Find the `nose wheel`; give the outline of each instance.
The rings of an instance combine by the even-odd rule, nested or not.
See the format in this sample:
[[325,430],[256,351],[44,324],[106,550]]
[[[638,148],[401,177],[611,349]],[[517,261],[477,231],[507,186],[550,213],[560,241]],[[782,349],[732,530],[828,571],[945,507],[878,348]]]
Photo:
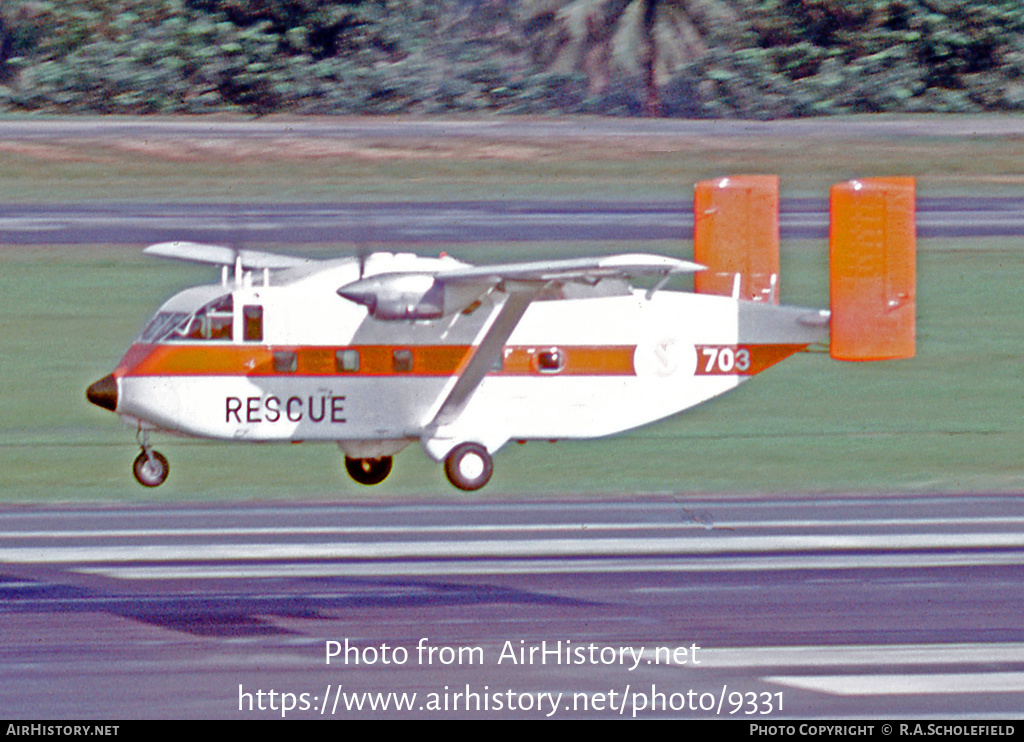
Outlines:
[[491,457],[484,446],[476,443],[462,443],[454,448],[449,454],[445,461],[445,472],[450,482],[456,487],[465,491],[472,491],[482,488],[489,480],[493,472],[493,463]]
[[160,453],[154,450],[149,442],[149,431],[140,427],[137,433],[137,440],[142,450],[138,457],[133,461],[133,474],[137,481],[145,487],[156,487],[160,485],[166,480],[169,473],[169,464],[167,459]]
[[163,455],[155,450],[150,449],[142,451],[133,463],[133,473],[137,481],[142,485],[148,487],[157,487],[165,481],[169,473],[169,463]]

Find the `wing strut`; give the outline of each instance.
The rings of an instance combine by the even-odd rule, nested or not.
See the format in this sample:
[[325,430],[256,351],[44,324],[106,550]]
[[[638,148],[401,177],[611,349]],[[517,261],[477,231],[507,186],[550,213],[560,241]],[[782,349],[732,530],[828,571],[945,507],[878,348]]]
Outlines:
[[503,286],[508,296],[490,327],[432,421],[427,427],[426,437],[432,437],[437,429],[454,421],[462,411],[476,389],[489,371],[495,368],[501,359],[505,344],[533,300],[545,286],[543,282],[518,282],[506,281]]

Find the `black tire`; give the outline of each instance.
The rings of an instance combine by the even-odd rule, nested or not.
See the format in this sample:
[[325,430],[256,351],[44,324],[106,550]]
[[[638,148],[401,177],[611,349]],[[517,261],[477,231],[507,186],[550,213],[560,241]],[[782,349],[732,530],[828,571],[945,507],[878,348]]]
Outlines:
[[169,473],[169,463],[163,455],[156,451],[152,451],[150,455],[145,452],[140,453],[133,463],[133,474],[137,481],[145,487],[158,487],[166,480]]
[[345,457],[345,463],[346,469],[353,480],[364,485],[375,485],[385,480],[391,472],[393,461],[391,456],[376,458],[355,458]]
[[476,443],[462,443],[454,448],[449,454],[445,461],[445,473],[450,482],[456,487],[465,491],[475,491],[486,485],[492,476],[493,470],[493,462],[491,457],[484,446]]

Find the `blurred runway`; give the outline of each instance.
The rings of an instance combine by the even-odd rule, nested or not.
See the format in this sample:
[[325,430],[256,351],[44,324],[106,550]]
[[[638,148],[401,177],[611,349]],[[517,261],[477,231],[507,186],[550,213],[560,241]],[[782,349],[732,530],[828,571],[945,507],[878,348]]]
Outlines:
[[[260,690],[294,694],[289,716],[544,717],[538,692],[561,692],[557,717],[643,716],[765,718],[1019,715],[1024,684],[1024,586],[1024,499],[1014,496],[794,498],[689,498],[675,497],[583,503],[385,502],[373,506],[310,504],[25,507],[0,510],[0,603],[4,640],[0,653],[0,705],[10,718],[276,717],[284,709],[250,703],[244,694]],[[533,708],[434,709],[425,701],[428,693],[481,692],[531,694]],[[367,693],[390,708],[343,710]],[[329,641],[352,650],[326,663]],[[414,706],[397,710],[399,693],[418,694]],[[607,661],[628,648],[638,660]],[[624,706],[607,705],[612,690]],[[668,696],[658,712],[658,688]]]

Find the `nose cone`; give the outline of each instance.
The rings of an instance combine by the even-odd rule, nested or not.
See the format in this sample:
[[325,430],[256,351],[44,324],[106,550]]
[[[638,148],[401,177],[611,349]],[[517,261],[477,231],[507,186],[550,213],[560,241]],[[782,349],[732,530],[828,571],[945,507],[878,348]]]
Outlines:
[[114,375],[110,374],[95,382],[88,387],[86,394],[88,400],[98,406],[112,411],[116,411],[118,397],[117,382]]

